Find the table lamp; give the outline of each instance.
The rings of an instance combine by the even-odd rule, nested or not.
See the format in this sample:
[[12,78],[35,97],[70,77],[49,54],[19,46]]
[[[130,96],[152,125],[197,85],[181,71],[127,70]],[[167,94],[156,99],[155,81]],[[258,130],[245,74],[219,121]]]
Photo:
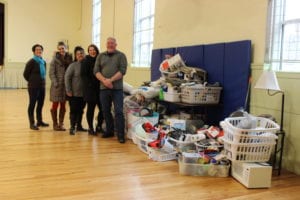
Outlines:
[[[281,111],[280,130],[281,131],[283,131],[283,126],[284,108],[284,101],[285,97],[284,92],[280,89],[276,75],[274,71],[265,70],[261,75],[255,85],[254,88],[259,89],[264,89],[268,91],[268,95],[273,96],[279,93],[282,93]],[[273,91],[272,93],[270,92]]]

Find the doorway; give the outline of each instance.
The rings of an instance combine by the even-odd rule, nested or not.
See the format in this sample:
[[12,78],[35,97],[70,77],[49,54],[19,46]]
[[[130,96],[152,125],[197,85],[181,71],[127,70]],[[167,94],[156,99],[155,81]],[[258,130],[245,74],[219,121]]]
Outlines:
[[4,12],[4,4],[2,3],[0,3],[0,65],[3,65],[4,61],[4,45],[5,47],[4,42],[4,15],[5,17]]

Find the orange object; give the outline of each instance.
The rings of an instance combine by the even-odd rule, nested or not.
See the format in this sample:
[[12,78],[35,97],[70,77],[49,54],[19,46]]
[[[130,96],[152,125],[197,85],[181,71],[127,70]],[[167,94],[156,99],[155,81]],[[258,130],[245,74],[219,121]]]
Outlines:
[[165,60],[162,64],[162,68],[164,71],[168,69],[169,67],[169,63],[166,61]]
[[224,136],[224,130],[220,130],[218,137],[220,137]]

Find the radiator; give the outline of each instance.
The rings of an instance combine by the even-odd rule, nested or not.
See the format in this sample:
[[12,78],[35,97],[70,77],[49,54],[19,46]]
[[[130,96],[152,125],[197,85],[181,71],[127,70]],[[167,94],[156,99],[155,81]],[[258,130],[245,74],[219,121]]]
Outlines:
[[15,67],[2,67],[0,73],[0,88],[4,89],[9,88],[14,88],[18,89],[21,88],[25,88],[27,87],[27,83],[23,77],[23,68]]

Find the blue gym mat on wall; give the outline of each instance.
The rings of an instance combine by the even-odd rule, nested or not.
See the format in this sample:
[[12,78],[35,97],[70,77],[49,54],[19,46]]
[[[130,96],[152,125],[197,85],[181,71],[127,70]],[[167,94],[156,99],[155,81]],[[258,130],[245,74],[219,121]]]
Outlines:
[[247,95],[251,67],[250,69],[251,59],[251,40],[244,40],[242,41],[238,41],[225,43],[209,44],[192,46],[176,47],[172,48],[156,49],[152,50],[151,71],[151,80],[153,81],[158,79],[161,75],[159,68],[160,63],[165,59],[165,55],[169,54],[173,55],[179,53],[187,66],[199,67],[207,71],[208,75],[208,82],[210,83],[219,82],[223,88],[221,95],[221,107],[211,108],[208,111],[208,116],[209,122],[216,124],[218,121],[222,120],[237,109],[244,106]]

